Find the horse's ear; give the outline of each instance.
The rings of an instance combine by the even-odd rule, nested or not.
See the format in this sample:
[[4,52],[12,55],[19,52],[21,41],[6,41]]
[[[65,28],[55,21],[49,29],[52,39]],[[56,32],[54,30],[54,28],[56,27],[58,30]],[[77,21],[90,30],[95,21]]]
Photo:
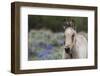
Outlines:
[[64,30],[66,28],[64,24],[63,27]]
[[67,29],[65,28],[70,27],[69,20],[65,19],[64,18],[63,29]]
[[66,29],[67,27],[66,22],[64,22],[63,25],[63,29]]
[[72,28],[76,30],[75,21],[72,19],[70,24]]
[[64,19],[63,28],[65,31],[66,27],[66,19]]

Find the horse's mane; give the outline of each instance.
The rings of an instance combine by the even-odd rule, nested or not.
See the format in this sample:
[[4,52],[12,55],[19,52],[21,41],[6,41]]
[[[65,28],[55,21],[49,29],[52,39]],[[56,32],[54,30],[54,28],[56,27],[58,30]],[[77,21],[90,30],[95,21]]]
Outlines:
[[88,41],[88,34],[87,33],[82,31],[82,32],[77,33],[81,35],[83,35]]

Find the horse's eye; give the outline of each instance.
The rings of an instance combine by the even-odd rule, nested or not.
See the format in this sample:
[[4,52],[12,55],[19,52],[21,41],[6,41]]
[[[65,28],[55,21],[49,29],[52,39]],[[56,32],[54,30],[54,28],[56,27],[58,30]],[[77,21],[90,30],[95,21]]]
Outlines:
[[75,35],[73,33],[72,38],[72,43],[74,39],[74,37]]

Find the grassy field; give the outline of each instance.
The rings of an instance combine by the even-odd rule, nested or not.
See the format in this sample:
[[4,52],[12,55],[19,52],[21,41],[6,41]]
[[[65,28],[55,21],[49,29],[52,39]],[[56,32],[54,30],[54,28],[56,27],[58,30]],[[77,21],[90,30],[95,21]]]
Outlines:
[[64,33],[63,32],[55,33],[52,32],[48,30],[31,30],[28,35],[29,35],[28,38],[28,60],[47,60],[58,59],[62,59],[62,53],[64,52],[61,52],[65,49],[63,48],[64,42]]

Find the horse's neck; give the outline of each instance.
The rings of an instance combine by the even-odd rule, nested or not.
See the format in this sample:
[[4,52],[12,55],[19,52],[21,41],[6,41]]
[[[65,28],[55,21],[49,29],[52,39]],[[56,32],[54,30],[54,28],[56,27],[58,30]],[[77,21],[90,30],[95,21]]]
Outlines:
[[87,41],[85,37],[81,35],[77,34],[76,33],[75,39],[75,43],[73,47],[73,57],[74,55],[77,59],[79,57],[80,58],[84,58],[86,56],[87,48],[88,44],[87,46]]

